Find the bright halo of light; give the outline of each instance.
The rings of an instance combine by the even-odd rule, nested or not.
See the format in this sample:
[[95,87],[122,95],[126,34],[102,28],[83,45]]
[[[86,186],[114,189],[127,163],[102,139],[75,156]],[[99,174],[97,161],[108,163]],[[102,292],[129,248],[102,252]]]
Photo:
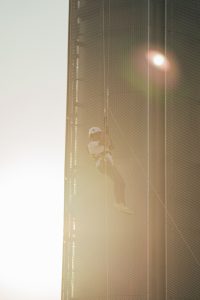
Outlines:
[[165,57],[164,56],[160,54],[156,54],[153,58],[153,62],[155,66],[163,66],[165,62]]
[[[2,174],[0,173],[1,185],[0,195],[3,200],[0,204],[0,233],[1,237],[0,276],[1,287],[5,289],[5,293],[10,295],[10,299],[27,299],[31,300],[38,299],[51,300],[56,299],[56,295],[60,294],[61,271],[62,233],[62,223],[60,214],[61,208],[58,201],[62,196],[62,176],[56,179],[54,174],[58,174],[59,166],[53,164],[47,164],[42,161],[35,161],[35,163],[19,164],[15,163],[15,168],[11,167]],[[15,297],[11,295],[15,292]]]
[[147,58],[150,63],[155,67],[164,71],[167,71],[169,69],[169,65],[170,65],[168,60],[166,56],[159,52],[155,51],[149,51],[147,55]]

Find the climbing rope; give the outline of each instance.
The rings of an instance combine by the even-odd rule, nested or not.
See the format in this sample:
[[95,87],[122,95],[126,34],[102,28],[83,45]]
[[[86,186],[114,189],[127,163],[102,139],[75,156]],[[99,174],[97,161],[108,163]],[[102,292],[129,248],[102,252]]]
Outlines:
[[[105,14],[105,0],[102,0],[102,42],[103,50],[102,48],[103,56],[103,103],[104,125],[104,159],[106,156],[106,154],[108,142],[108,126],[109,92],[109,86],[108,82],[109,74],[109,64],[108,41],[108,30],[107,33],[107,44],[106,46],[105,27],[106,23]],[[109,244],[108,219],[108,190],[107,167],[107,162],[105,158],[104,160],[104,187],[105,191],[104,195],[105,213],[104,225],[105,231],[105,253],[106,275],[106,299],[108,300],[109,298],[109,255],[108,251],[109,247],[108,242]],[[109,5],[109,9],[110,11],[110,0],[108,0]],[[109,11],[109,16],[110,16],[110,12]]]

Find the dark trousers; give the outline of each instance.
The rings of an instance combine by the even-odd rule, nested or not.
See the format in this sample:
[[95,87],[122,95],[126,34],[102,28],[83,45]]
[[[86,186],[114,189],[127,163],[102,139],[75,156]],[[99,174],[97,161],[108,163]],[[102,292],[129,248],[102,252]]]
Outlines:
[[125,205],[125,183],[121,175],[115,166],[108,160],[102,159],[100,163],[97,168],[102,173],[107,175],[113,181],[114,187],[115,202],[118,204],[122,203],[123,204]]

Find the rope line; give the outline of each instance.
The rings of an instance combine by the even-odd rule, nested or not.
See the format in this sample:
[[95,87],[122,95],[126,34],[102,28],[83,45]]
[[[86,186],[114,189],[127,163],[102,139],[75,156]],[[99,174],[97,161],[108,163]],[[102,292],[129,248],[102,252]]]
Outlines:
[[[150,72],[149,61],[148,59],[147,74],[147,177],[146,181],[147,185],[147,196],[146,194],[147,207],[146,211],[147,215],[147,300],[149,300],[150,296],[150,92],[149,94],[150,86]],[[148,10],[147,14],[148,20],[147,19],[148,24],[147,27],[148,25],[147,31],[148,29],[148,35],[147,40],[148,38],[147,44],[148,52],[149,54],[150,46],[150,0],[148,0]]]
[[[168,253],[167,249],[168,235],[168,225],[167,221],[168,213],[167,215],[168,207],[168,203],[167,184],[168,184],[167,177],[168,173],[167,172],[167,126],[167,72],[165,68],[164,78],[165,82],[164,83],[164,94],[165,116],[164,120],[165,122],[164,126],[165,142],[164,148],[165,154],[165,163],[164,161],[165,167],[164,165],[165,171],[165,179],[164,177],[165,182],[164,201],[166,209],[165,210],[165,298],[168,299]],[[164,29],[165,27],[164,46],[164,50],[165,60],[167,56],[167,0],[165,0],[164,11],[165,22]]]
[[[105,158],[107,148],[108,140],[108,110],[109,104],[108,79],[109,57],[108,53],[108,49],[106,49],[105,28],[105,0],[102,0],[102,31],[102,35],[103,41],[102,42],[103,50],[102,48],[103,54],[103,103],[104,125],[104,156]],[[104,174],[104,181],[105,191],[104,195],[105,215],[105,253],[106,275],[106,296],[107,300],[109,299],[109,257],[108,248],[109,250],[108,243],[108,189],[107,168],[107,161],[105,160],[103,161],[105,169]],[[110,4],[110,0],[109,0],[109,4]]]

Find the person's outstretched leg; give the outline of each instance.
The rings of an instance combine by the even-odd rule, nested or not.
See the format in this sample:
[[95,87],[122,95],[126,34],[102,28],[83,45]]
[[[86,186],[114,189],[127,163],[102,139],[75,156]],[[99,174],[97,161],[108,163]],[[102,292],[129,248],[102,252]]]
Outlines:
[[115,206],[117,209],[123,212],[130,214],[132,214],[132,211],[126,206],[125,193],[125,183],[123,178],[111,160],[106,160],[102,159],[98,165],[98,168],[101,173],[105,174],[110,177],[113,182],[114,186]]
[[108,159],[104,160],[103,158],[100,162],[99,160],[98,168],[101,173],[105,174],[110,177],[113,182],[114,186],[114,189],[115,201],[117,204],[121,204],[125,205],[125,183],[121,175],[117,169],[114,165],[112,160]]
[[110,176],[112,180],[114,185],[114,189],[115,201],[117,204],[121,204],[125,205],[125,184],[124,180],[119,172],[116,167],[110,164],[108,164],[107,168],[107,172],[108,176]]

